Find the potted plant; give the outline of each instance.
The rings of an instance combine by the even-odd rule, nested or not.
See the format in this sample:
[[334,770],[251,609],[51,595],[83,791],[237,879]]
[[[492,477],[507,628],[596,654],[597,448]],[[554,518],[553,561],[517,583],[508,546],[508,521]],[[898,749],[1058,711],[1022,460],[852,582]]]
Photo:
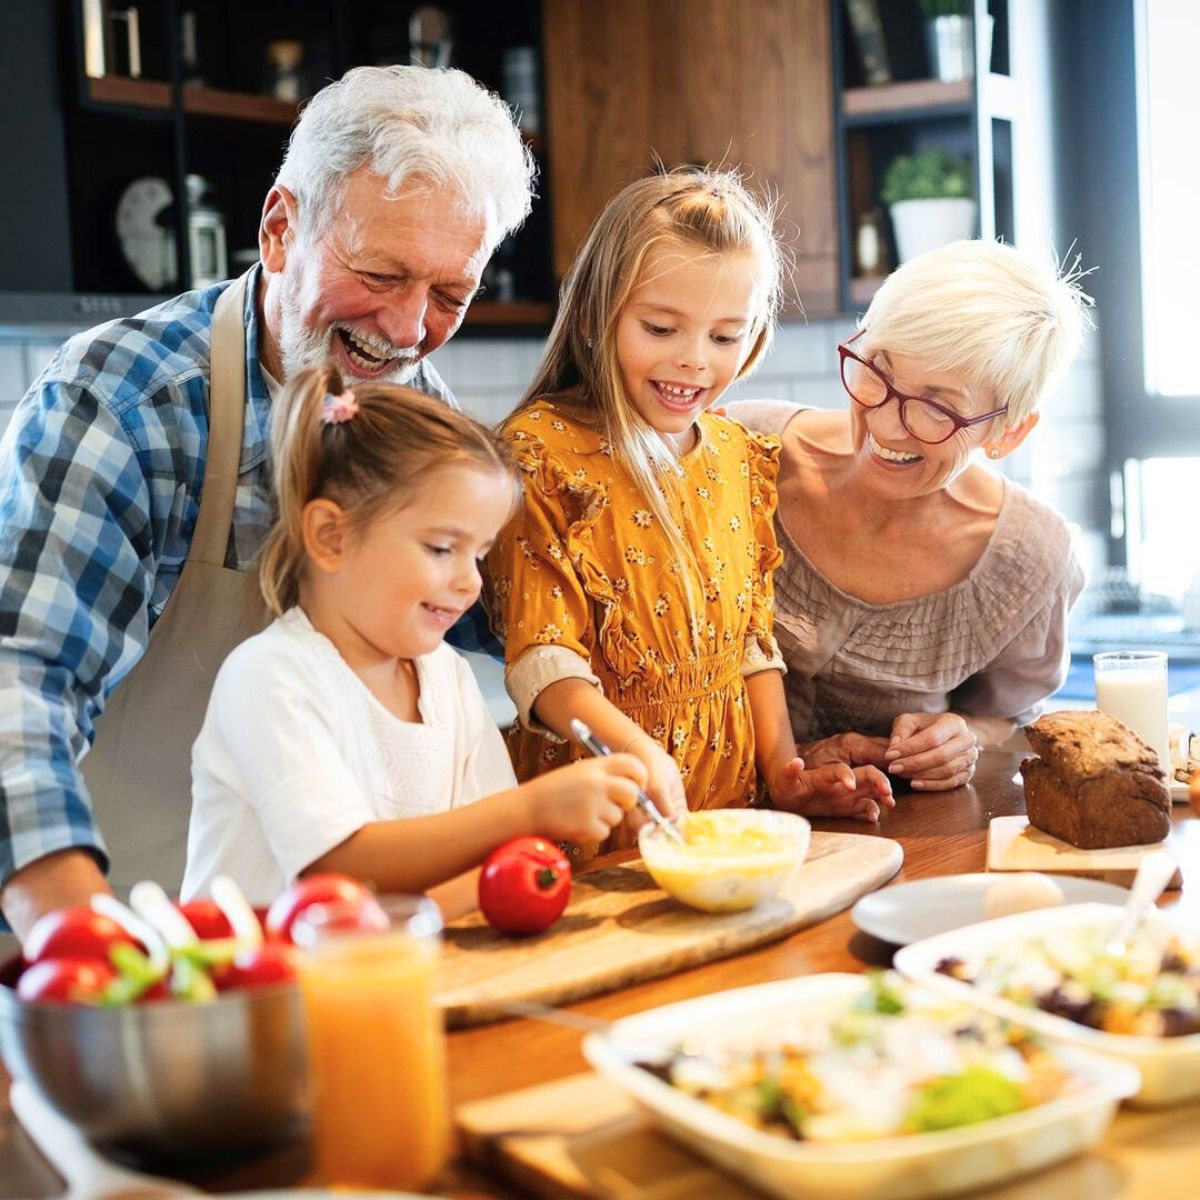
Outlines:
[[[926,19],[926,37],[932,77],[942,81],[954,81],[972,78],[975,72],[975,55],[974,32],[970,0],[920,0],[921,8]],[[983,17],[984,48],[981,59],[986,66],[990,59],[990,48],[993,18],[989,15]]]
[[972,169],[967,159],[939,150],[928,150],[894,158],[886,170],[880,194],[891,215],[898,260],[904,262],[928,250],[955,240],[973,236],[975,225],[975,203],[972,197]]

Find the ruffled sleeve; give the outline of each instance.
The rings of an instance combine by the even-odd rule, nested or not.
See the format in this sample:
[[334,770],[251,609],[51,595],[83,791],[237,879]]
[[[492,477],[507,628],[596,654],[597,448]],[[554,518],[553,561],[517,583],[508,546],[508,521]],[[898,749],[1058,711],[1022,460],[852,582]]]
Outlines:
[[751,512],[751,526],[757,549],[757,558],[751,597],[751,608],[743,658],[743,675],[749,675],[765,669],[787,670],[773,634],[774,595],[773,574],[784,558],[776,539],[774,517],[778,502],[777,481],[780,462],[780,443],[777,437],[747,431],[747,458]]
[[608,503],[603,489],[574,479],[542,440],[518,428],[507,433],[522,478],[523,496],[518,512],[499,535],[487,558],[487,604],[495,633],[505,644],[506,686],[524,726],[549,736],[549,732],[532,718],[531,709],[541,691],[559,679],[577,677],[601,686],[589,664],[596,637],[589,598],[568,549]]

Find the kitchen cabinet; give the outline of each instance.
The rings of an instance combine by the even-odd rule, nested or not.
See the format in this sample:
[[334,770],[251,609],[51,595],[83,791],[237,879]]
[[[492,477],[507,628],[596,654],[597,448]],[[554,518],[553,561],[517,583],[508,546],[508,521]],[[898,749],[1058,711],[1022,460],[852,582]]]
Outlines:
[[694,164],[743,164],[751,184],[778,197],[780,225],[795,257],[794,289],[810,316],[834,312],[838,302],[838,243],[836,217],[829,0],[543,0],[543,53],[546,76],[548,194],[553,222],[552,263],[560,278],[602,204],[623,185],[655,167]]

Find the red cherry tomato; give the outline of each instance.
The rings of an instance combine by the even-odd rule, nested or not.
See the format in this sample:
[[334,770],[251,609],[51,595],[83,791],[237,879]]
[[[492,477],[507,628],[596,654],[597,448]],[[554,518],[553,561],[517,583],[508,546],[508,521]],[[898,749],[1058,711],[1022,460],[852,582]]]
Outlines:
[[196,899],[179,903],[175,906],[188,922],[199,939],[204,941],[225,939],[233,937],[233,929],[224,913],[213,901],[205,899]]
[[294,923],[304,910],[313,904],[323,904],[335,909],[339,927],[381,930],[388,929],[388,919],[372,892],[358,880],[339,874],[327,873],[301,878],[291,885],[274,900],[267,913],[265,927],[269,937],[290,941]]
[[109,963],[111,947],[118,944],[126,944],[141,950],[145,948],[123,928],[110,918],[84,906],[46,913],[35,923],[26,940],[24,948],[25,958],[32,963],[55,959],[95,960],[104,963]]
[[265,942],[257,948],[239,953],[233,961],[214,970],[213,981],[218,990],[222,992],[238,988],[248,988],[290,982],[295,978],[299,952],[291,945],[281,941]]
[[570,898],[571,874],[568,859],[555,844],[539,837],[520,837],[498,846],[484,861],[478,883],[479,906],[489,924],[500,931],[514,933],[538,933],[548,928],[561,916]]
[[117,978],[117,972],[104,962],[94,959],[57,958],[39,961],[24,971],[17,982],[17,996],[25,1002],[48,1002],[94,1004],[99,1002],[107,986]]

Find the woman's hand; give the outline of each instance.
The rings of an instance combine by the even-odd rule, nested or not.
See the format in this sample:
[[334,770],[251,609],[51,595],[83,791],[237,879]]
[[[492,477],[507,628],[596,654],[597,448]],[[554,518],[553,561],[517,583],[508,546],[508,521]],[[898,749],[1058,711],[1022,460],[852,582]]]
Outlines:
[[805,763],[810,768],[835,763],[844,763],[852,767],[873,766],[884,772],[888,766],[886,755],[889,745],[888,737],[872,737],[854,732],[847,732],[816,741],[797,745],[797,753],[802,756]]
[[965,785],[973,776],[979,754],[977,736],[960,715],[948,712],[939,714],[921,713],[902,713],[894,719],[890,743],[885,755],[888,773],[908,778],[914,790],[923,791],[949,790]]
[[852,767],[843,762],[833,762],[806,770],[804,760],[794,757],[767,780],[769,794],[774,805],[787,811],[808,815],[878,821],[882,808],[895,807],[889,779],[874,766]]

